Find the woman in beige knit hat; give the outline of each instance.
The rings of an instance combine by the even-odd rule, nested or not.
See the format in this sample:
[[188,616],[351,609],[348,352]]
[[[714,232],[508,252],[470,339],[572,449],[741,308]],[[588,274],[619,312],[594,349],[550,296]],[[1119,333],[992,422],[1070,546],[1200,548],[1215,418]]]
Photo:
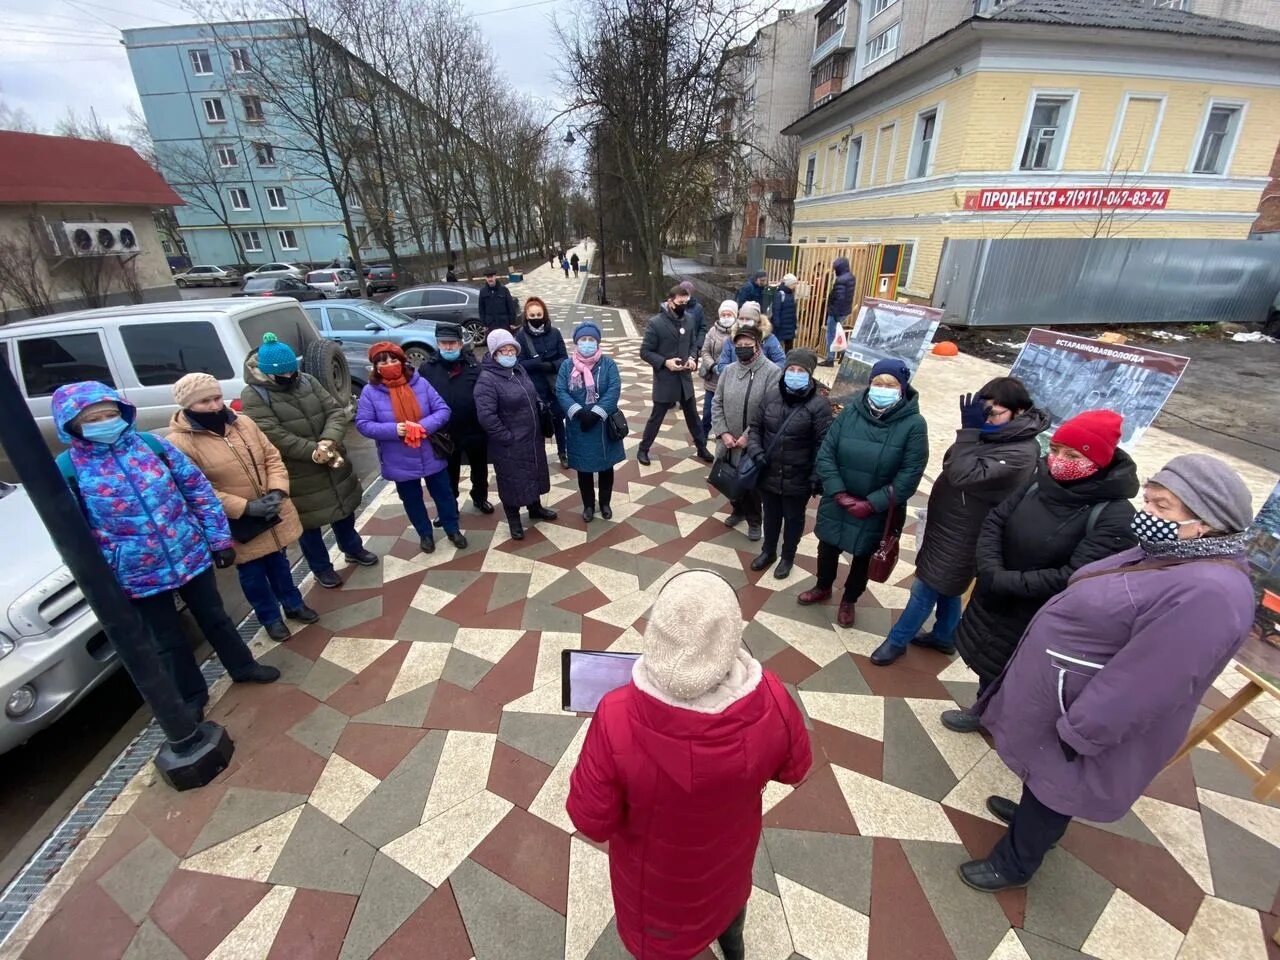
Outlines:
[[742,647],[743,617],[733,588],[718,574],[696,569],[675,575],[660,592],[651,611],[644,638],[644,653],[634,667],[631,683],[606,695],[599,705],[571,779],[567,810],[576,828],[592,840],[608,843],[618,934],[628,951],[647,960],[689,960],[717,939],[727,960],[743,960],[742,934],[762,820],[761,794],[768,782],[799,783],[811,766],[811,746],[803,718],[784,686]]

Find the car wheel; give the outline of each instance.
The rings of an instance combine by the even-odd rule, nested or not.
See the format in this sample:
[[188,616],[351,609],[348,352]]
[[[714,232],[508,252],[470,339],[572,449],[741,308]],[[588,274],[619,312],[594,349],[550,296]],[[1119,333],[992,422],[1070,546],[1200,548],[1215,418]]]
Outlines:
[[303,370],[317,378],[329,393],[344,407],[350,402],[352,380],[348,363],[340,345],[330,340],[315,340],[308,344],[303,353]]
[[473,348],[485,344],[486,332],[484,325],[478,319],[465,322],[462,326],[464,341],[466,345]]
[[179,277],[175,282],[176,286],[181,289],[185,289],[188,285],[188,281]]
[[416,369],[420,369],[431,361],[434,355],[430,348],[422,344],[411,344],[405,346],[404,349],[408,362]]

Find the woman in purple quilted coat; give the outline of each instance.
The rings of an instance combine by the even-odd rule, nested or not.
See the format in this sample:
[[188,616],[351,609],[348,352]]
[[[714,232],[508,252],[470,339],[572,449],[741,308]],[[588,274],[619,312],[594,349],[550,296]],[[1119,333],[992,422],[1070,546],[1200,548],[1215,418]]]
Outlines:
[[1254,618],[1255,600],[1244,553],[1253,512],[1249,490],[1236,472],[1215,457],[1197,454],[1175,457],[1145,485],[1144,508],[1132,521],[1140,545],[1078,569],[1065,589],[1041,608],[1026,630],[1011,662],[973,708],[993,737],[1000,756],[1024,784],[1020,802],[994,796],[986,801],[991,813],[1009,824],[1009,830],[986,859],[960,865],[961,879],[986,893],[1026,885],[1074,816],[1103,823],[1121,819],[1179,748],[1204,694],[1246,638]]

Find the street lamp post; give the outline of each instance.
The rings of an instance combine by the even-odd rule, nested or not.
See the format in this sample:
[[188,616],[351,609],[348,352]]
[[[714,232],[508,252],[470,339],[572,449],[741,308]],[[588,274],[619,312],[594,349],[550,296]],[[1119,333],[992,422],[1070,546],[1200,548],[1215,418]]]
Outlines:
[[[601,158],[598,123],[591,123],[578,127],[580,131],[594,127],[596,134],[595,165],[595,184],[599,240],[598,246],[599,274],[598,303],[606,306],[609,302],[607,296],[607,273],[605,257],[605,242],[603,208],[601,189]],[[568,145],[573,145],[576,139],[571,126],[563,141]]]

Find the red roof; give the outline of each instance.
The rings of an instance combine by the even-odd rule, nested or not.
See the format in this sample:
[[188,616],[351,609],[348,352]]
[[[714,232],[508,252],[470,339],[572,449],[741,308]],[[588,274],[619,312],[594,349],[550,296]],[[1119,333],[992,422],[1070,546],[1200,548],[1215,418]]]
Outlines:
[[0,130],[0,203],[74,203],[143,206],[172,206],[184,203],[163,178],[130,147],[106,142]]

